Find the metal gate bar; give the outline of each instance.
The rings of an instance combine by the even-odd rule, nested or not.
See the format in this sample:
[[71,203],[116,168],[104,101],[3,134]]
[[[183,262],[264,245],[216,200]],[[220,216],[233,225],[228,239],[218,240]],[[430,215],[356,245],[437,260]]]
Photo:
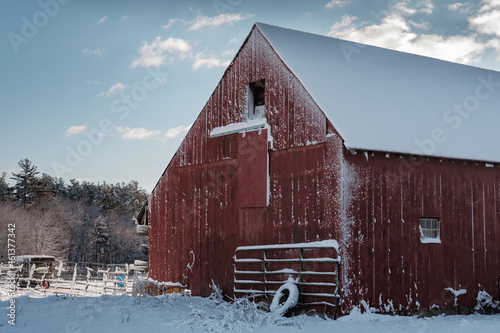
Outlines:
[[340,258],[338,252],[338,243],[334,240],[305,243],[272,245],[242,246],[237,248],[234,255],[234,295],[249,295],[253,297],[264,297],[269,298],[275,294],[280,285],[292,281],[299,289],[299,305],[303,307],[322,305],[329,307],[333,308],[335,318],[340,300],[339,289],[339,282]]

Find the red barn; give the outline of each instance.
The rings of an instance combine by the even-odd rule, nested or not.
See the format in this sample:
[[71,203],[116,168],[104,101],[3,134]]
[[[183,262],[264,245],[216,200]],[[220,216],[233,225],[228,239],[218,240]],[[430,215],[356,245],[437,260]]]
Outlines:
[[478,292],[485,291],[498,300],[500,295],[500,73],[492,71],[257,23],[253,28],[158,182],[150,198],[149,275],[157,281],[183,282],[195,295],[208,296],[212,279],[230,297],[233,293],[233,256],[238,246],[298,243],[334,239],[338,241],[341,260],[340,290],[344,313],[364,302],[382,311],[475,306]]

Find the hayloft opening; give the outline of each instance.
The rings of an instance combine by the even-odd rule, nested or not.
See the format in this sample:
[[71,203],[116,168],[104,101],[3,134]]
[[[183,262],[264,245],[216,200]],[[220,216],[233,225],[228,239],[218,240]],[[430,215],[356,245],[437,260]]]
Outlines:
[[249,84],[248,93],[248,119],[252,119],[263,116],[265,112],[264,108],[265,102],[265,81],[263,78],[262,80],[256,81]]

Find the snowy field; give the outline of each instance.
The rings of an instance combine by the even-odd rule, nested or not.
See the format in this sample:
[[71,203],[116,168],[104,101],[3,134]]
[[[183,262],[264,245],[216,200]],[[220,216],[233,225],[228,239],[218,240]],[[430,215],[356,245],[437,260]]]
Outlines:
[[7,307],[11,304],[7,294],[0,289],[0,308],[3,313],[0,317],[0,332],[74,333],[81,332],[118,332],[122,333],[135,332],[270,332],[313,332],[317,333],[330,332],[419,332],[475,332],[479,333],[500,332],[500,315],[441,316],[430,318],[404,317],[373,314],[362,314],[358,311],[334,321],[330,319],[326,320],[319,317],[302,315],[291,318],[284,318],[259,310],[250,302],[229,303],[213,298],[190,297],[177,295],[153,297],[132,297],[128,295],[91,297],[76,297],[49,295],[43,295],[36,291],[31,291],[24,295],[16,297],[16,327],[8,324]]

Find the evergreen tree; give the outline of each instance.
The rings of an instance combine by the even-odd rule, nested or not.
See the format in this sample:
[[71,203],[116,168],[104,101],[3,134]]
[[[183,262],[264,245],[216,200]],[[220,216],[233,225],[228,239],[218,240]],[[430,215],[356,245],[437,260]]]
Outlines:
[[14,192],[16,197],[20,203],[25,204],[31,203],[39,190],[39,180],[37,177],[38,172],[36,167],[32,163],[29,159],[26,158],[21,160],[18,164],[21,169],[20,173],[13,173],[11,179],[16,181],[14,188]]
[[68,198],[68,186],[67,186],[62,178],[57,178],[53,177],[52,186],[53,192],[54,190],[55,195],[66,198],[67,196]]
[[96,259],[101,262],[104,262],[106,252],[106,248],[109,246],[109,242],[110,236],[109,228],[105,220],[101,215],[96,220],[94,224],[93,232],[92,233],[96,238],[95,244],[96,248]]
[[122,196],[121,194],[122,202],[122,210],[130,214],[137,215],[142,207],[142,206],[147,199],[147,195],[145,191],[139,188],[139,185],[137,181],[131,181],[130,183],[122,187]]
[[53,178],[49,175],[44,173],[40,179],[38,179],[36,190],[36,197],[54,196],[58,193],[57,192],[55,188],[55,183]]
[[78,181],[79,180],[73,179],[71,179],[70,182],[71,184],[67,186],[66,195],[72,200],[77,200],[81,198],[82,196],[82,187]]
[[[90,261],[96,260],[106,263],[113,262],[117,263],[130,262],[136,259],[144,260],[148,254],[141,252],[141,239],[135,235],[135,226],[132,220],[147,199],[147,194],[136,181],[114,184],[72,180],[67,185],[62,178],[57,179],[46,174],[40,174],[28,158],[19,161],[20,172],[11,174],[16,183],[12,187],[6,182],[6,173],[0,173],[0,225],[14,222],[19,224],[17,231],[24,252],[47,252],[69,260]],[[0,231],[0,248],[5,246],[5,239]],[[0,261],[5,259],[5,255],[0,254]],[[13,203],[18,203],[16,207]]]
[[0,201],[7,201],[11,199],[11,189],[6,181],[6,174],[7,173],[3,172],[0,177]]
[[98,203],[95,198],[99,195],[99,188],[93,183],[88,182],[84,180],[81,186],[80,198],[81,198],[86,202],[93,205],[97,205]]

